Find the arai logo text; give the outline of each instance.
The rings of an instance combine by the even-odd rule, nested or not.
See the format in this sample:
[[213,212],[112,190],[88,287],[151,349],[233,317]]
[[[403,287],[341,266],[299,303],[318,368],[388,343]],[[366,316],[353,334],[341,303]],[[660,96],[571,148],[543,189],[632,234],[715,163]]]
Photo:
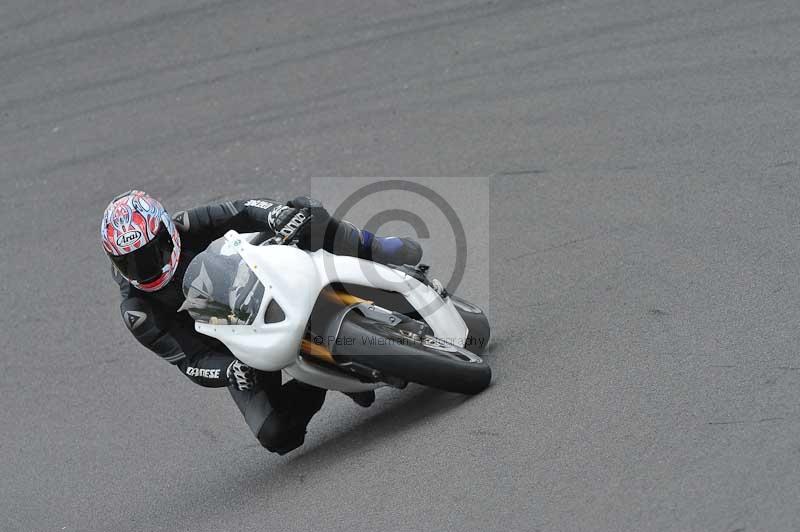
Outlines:
[[141,238],[142,234],[139,230],[135,230],[125,233],[117,238],[116,242],[118,246],[128,246],[137,241]]

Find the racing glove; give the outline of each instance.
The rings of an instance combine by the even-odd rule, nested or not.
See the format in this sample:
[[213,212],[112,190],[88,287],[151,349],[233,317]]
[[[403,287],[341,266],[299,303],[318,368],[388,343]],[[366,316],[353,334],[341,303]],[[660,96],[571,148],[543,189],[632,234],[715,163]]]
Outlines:
[[331,218],[329,214],[319,201],[302,196],[290,201],[286,205],[275,208],[268,216],[268,225],[276,235],[282,235],[291,234],[293,226],[297,224],[300,218],[299,213],[303,211],[313,218],[295,235],[299,240],[299,248],[314,251],[322,247],[325,240],[325,233]]
[[320,201],[306,196],[300,196],[288,202],[288,206],[297,209],[306,209],[313,218],[312,223],[313,225],[322,226],[326,225],[330,219],[330,215]]
[[240,391],[249,391],[254,390],[257,382],[255,370],[238,360],[234,360],[227,368],[227,377],[230,385],[233,386]]

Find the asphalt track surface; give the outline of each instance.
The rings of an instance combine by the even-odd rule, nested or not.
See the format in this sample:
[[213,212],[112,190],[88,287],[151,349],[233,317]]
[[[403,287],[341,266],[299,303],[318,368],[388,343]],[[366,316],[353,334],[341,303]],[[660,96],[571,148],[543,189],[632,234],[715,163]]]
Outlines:
[[[146,0],[131,2],[5,0],[0,5],[0,225],[1,291],[0,529],[100,531],[427,530],[564,530],[786,531],[800,529],[800,361],[798,357],[800,194],[800,33],[800,3],[787,1],[449,1],[349,0],[233,1]],[[225,392],[202,390],[134,343],[118,315],[118,298],[97,239],[98,216],[111,196],[134,186],[147,189],[174,210],[221,198],[337,194],[336,181],[312,181],[315,176],[491,176],[490,216],[472,251],[490,252],[493,387],[473,399],[417,388],[381,391],[377,404],[367,411],[332,393],[302,449],[280,458],[258,447]],[[454,187],[451,202],[477,199],[468,187]],[[445,243],[428,238],[425,251],[435,259]]]

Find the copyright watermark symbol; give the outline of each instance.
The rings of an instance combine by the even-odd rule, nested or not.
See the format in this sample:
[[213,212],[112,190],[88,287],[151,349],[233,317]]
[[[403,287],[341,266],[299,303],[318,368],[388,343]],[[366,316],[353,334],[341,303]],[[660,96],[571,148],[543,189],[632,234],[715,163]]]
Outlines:
[[[486,308],[489,301],[489,209],[490,187],[489,178],[461,177],[427,178],[315,178],[311,180],[311,195],[320,199],[334,218],[347,221],[380,237],[406,237],[418,242],[423,250],[422,263],[430,266],[428,277],[436,280],[449,292]],[[384,286],[388,283],[397,283],[397,275],[387,279],[384,270],[367,261],[361,261],[360,272],[367,285]],[[336,268],[334,260],[325,265],[331,278],[349,273]],[[441,305],[441,300],[430,300],[427,305]],[[385,246],[391,250],[398,243],[389,241]]]

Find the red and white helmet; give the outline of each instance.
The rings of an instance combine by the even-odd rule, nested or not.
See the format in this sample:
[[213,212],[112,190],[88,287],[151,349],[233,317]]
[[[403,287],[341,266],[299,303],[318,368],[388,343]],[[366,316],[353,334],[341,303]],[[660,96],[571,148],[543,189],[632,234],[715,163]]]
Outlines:
[[179,235],[174,223],[160,202],[141,191],[132,190],[115,198],[106,208],[101,225],[101,238],[104,249],[119,273],[136,288],[151,293],[162,288],[170,281],[176,270],[179,261],[181,245]]

